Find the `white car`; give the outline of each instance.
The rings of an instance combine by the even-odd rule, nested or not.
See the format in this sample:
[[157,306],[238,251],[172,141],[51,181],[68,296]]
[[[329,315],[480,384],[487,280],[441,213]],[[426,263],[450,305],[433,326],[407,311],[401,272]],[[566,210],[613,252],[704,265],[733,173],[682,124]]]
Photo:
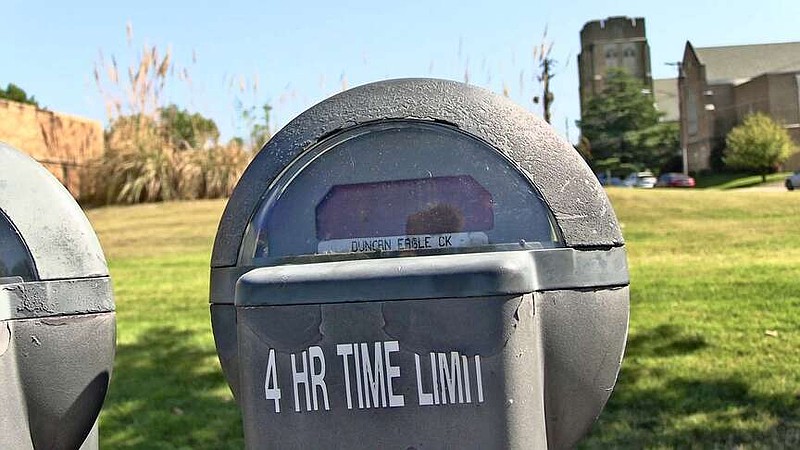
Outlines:
[[793,174],[786,178],[785,183],[786,188],[791,191],[796,188],[800,188],[800,170],[793,172]]
[[651,172],[647,171],[641,172],[634,172],[628,175],[623,181],[623,186],[642,188],[652,188],[656,185],[657,179]]

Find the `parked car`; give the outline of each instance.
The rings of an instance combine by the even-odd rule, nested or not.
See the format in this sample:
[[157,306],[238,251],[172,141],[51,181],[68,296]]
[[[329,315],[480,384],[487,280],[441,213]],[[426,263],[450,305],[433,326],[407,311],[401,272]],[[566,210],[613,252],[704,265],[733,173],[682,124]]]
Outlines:
[[657,187],[695,187],[695,181],[692,177],[685,175],[681,173],[666,173],[659,176],[658,180],[656,184]]
[[657,179],[651,172],[647,171],[641,172],[634,172],[628,175],[623,182],[623,186],[642,188],[652,188],[656,185]]
[[793,174],[786,178],[785,183],[786,188],[791,191],[796,188],[800,188],[800,170],[793,172]]

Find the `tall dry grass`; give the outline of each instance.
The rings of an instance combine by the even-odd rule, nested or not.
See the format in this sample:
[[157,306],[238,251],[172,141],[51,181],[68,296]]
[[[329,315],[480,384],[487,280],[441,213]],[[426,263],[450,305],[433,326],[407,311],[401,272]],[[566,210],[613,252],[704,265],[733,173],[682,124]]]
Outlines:
[[[163,52],[154,45],[146,45],[122,75],[115,56],[106,61],[101,54],[94,71],[95,82],[105,101],[109,124],[106,134],[104,154],[91,164],[87,177],[90,188],[84,201],[95,204],[152,202],[185,199],[228,197],[251,158],[252,151],[234,141],[222,146],[215,135],[212,139],[204,139],[193,147],[184,140],[174,139],[176,123],[165,116],[164,94],[172,81],[190,82],[188,70],[175,65],[170,48]],[[189,117],[192,131],[199,136],[203,132],[199,118]],[[127,31],[128,44],[132,46],[133,28],[128,24]]]

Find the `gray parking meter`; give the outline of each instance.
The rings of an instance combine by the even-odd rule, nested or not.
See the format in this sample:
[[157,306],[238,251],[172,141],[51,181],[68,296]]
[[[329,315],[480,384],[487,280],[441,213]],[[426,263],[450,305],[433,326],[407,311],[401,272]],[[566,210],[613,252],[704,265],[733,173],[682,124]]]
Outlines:
[[113,362],[115,342],[114,304],[106,263],[98,241],[88,221],[68,191],[43,167],[27,156],[0,142],[0,396],[4,405],[0,411],[0,449],[97,449],[96,420],[107,390]]
[[629,305],[628,277],[623,239],[613,211],[601,186],[575,150],[541,121],[505,99],[481,89],[449,81],[411,79],[375,83],[343,92],[307,110],[273,137],[252,162],[233,193],[221,220],[211,261],[211,316],[219,358],[242,412],[247,448],[571,448],[588,431],[612,392],[626,340]]

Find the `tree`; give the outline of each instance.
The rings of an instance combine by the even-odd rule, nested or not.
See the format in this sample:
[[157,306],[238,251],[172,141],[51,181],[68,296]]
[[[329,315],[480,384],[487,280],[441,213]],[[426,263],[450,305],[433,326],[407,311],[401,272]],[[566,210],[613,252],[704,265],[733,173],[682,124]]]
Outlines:
[[664,165],[678,154],[677,150],[680,148],[680,130],[678,122],[660,122],[655,125],[629,133],[630,142],[633,148],[634,160],[632,163],[641,165],[645,167],[654,169],[658,168],[663,169]]
[[271,138],[270,116],[272,107],[267,103],[263,104],[259,109],[254,106],[246,109],[240,102],[237,108],[239,111],[248,135],[249,143],[249,147],[256,152]]
[[33,96],[28,97],[25,91],[21,88],[13,83],[9,83],[5,89],[0,88],[0,99],[5,99],[21,103],[29,104],[34,106],[39,107],[38,103]]
[[604,88],[600,95],[590,98],[585,106],[581,120],[577,122],[583,135],[582,153],[589,156],[589,163],[595,168],[607,166],[609,161],[618,161],[618,165],[659,168],[677,151],[679,138],[677,125],[659,122],[662,115],[655,107],[652,96],[641,82],[620,69],[611,69],[607,74]]
[[755,113],[747,116],[742,123],[731,130],[726,139],[726,149],[724,155],[724,161],[726,165],[732,168],[758,172],[762,177],[762,181],[766,182],[766,175],[787,159],[791,152],[793,145],[787,130],[763,113]]
[[208,145],[216,145],[220,134],[217,126],[213,120],[205,117],[198,113],[191,113],[185,109],[179,109],[176,105],[172,104],[166,107],[160,108],[158,112],[161,128],[166,139],[170,140],[176,148],[183,149],[200,149]]

